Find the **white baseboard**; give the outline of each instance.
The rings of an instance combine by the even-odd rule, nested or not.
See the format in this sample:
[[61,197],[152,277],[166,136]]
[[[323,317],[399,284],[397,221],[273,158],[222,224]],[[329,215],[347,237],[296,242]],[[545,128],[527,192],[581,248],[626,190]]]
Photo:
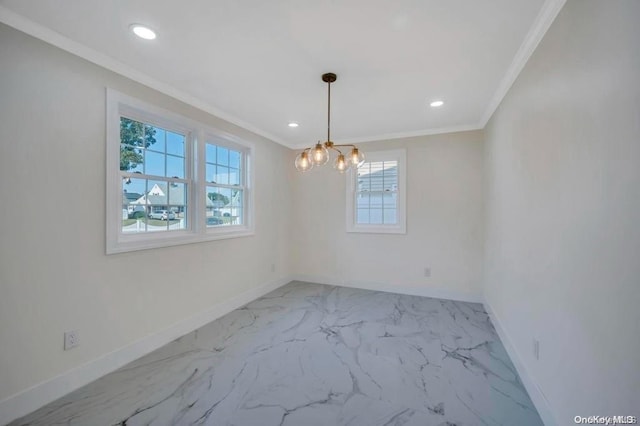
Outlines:
[[430,287],[400,286],[385,282],[366,282],[362,281],[346,280],[331,277],[297,274],[292,276],[293,280],[346,287],[410,295],[476,303],[483,303],[484,300],[481,293],[468,293],[452,290],[441,289]]
[[33,411],[145,355],[184,335],[189,333],[228,313],[290,282],[292,277],[286,277],[270,281],[227,300],[219,303],[207,310],[192,316],[158,332],[145,337],[131,344],[104,355],[98,358],[27,389],[0,402],[0,425],[4,425]]
[[511,339],[502,325],[502,323],[486,299],[483,304],[503,344],[521,379],[523,384],[538,412],[545,426],[556,426],[559,424],[547,400],[542,391],[535,381],[522,360],[523,359],[513,344]]

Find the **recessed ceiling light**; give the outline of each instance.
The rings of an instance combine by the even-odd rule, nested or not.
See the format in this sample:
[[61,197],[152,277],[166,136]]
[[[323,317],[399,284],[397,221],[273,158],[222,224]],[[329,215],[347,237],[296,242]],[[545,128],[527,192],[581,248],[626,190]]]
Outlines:
[[139,37],[148,40],[152,40],[156,38],[156,34],[154,31],[147,27],[143,25],[139,24],[131,24],[130,29]]
[[439,107],[443,105],[444,103],[444,102],[440,100],[435,100],[437,101],[432,101],[430,104],[431,107]]
[[288,125],[290,128],[295,128],[299,126],[300,125],[296,122],[289,122]]

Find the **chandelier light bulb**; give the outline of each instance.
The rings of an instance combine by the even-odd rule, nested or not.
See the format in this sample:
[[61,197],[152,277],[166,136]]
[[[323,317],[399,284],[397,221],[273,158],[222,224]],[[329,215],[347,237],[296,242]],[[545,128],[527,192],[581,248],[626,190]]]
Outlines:
[[315,166],[316,165],[320,166],[327,163],[329,159],[329,155],[328,151],[321,143],[317,143],[311,152],[311,160]]
[[305,172],[309,170],[313,167],[313,163],[310,160],[309,155],[307,151],[302,151],[304,152],[299,153],[296,158],[295,161],[295,165],[296,169],[302,172]]
[[364,155],[358,148],[354,147],[351,152],[350,155],[349,160],[350,164],[357,168],[359,168],[364,163],[365,159]]
[[349,165],[343,154],[339,154],[335,161],[334,168],[341,173],[344,173],[349,167]]

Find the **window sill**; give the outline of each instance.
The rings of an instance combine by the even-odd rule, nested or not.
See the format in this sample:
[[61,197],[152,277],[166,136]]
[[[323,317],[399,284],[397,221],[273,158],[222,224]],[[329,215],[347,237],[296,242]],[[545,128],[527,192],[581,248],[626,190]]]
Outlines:
[[145,240],[138,239],[131,241],[122,241],[117,243],[112,246],[107,247],[106,255],[121,253],[182,245],[227,239],[247,237],[255,235],[254,229],[244,228],[242,229],[231,230],[223,232],[216,230],[216,232],[208,232],[204,234],[197,234],[189,233],[162,238],[144,239]]
[[369,225],[371,226],[363,225],[358,225],[356,226],[351,226],[347,228],[347,233],[364,233],[387,234],[406,234],[406,227],[402,226],[389,226]]

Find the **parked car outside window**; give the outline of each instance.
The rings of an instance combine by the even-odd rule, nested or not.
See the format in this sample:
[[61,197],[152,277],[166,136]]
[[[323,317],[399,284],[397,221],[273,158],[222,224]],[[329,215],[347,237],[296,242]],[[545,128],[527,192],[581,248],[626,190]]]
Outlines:
[[223,220],[221,218],[217,217],[207,217],[207,225],[210,226],[215,225],[219,225],[223,224]]
[[158,211],[150,213],[149,216],[150,219],[169,220],[174,220],[175,218],[175,213],[165,210],[160,210],[162,211]]

